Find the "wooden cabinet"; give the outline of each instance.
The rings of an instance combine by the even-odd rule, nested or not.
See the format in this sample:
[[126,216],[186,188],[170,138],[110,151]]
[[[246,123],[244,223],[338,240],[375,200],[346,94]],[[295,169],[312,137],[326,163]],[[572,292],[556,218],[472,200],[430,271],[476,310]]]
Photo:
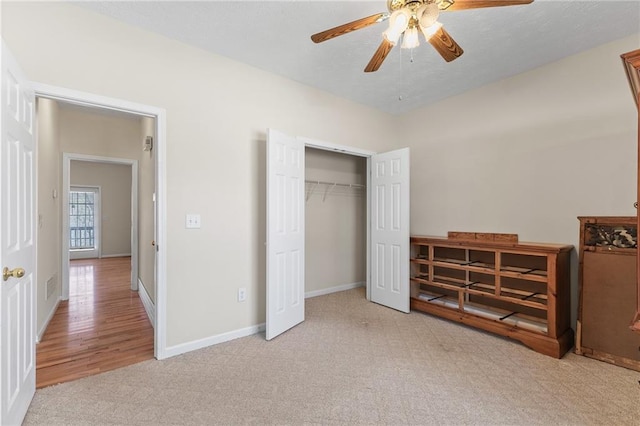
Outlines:
[[630,327],[636,308],[636,285],[637,227],[636,216],[631,217],[580,217],[580,235],[579,304],[576,343],[576,353],[607,362],[640,371],[640,334],[633,332]]
[[569,259],[572,246],[566,245],[523,243],[504,241],[470,241],[445,238],[413,236],[411,240],[411,308],[479,328],[514,339],[541,353],[558,358],[562,357],[573,345],[573,331],[570,327],[570,280]]
[[[637,143],[638,151],[637,173],[636,177],[637,181],[637,188],[636,209],[637,204],[640,199],[640,49],[638,49],[621,55],[622,60],[636,106],[638,114],[638,134]],[[636,277],[637,282],[636,297],[636,307],[632,322],[632,328],[640,334],[640,256],[637,256]],[[640,227],[640,214],[637,218],[638,227]]]

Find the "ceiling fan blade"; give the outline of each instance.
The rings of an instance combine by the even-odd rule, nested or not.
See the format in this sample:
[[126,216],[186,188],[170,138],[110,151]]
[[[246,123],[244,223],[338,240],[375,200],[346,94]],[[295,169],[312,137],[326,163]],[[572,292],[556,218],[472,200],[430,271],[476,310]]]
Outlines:
[[449,1],[445,0],[438,4],[441,9],[447,11],[471,9],[493,7],[530,4],[534,0],[454,0],[453,4],[447,6],[448,2]]
[[329,29],[311,36],[312,42],[318,43],[355,31],[388,19],[390,13],[380,13],[364,18]]
[[383,40],[376,51],[366,67],[364,71],[367,72],[373,72],[377,71],[382,64],[386,57],[395,45],[389,41],[384,37]]
[[447,62],[453,61],[464,53],[462,49],[451,37],[442,27],[429,39],[429,42]]

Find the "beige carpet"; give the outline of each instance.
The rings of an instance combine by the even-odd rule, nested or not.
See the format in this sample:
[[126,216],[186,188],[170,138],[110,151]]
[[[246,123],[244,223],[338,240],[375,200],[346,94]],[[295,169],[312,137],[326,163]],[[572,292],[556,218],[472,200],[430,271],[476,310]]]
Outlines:
[[418,313],[404,314],[365,301],[363,288],[307,300],[307,321],[270,342],[265,342],[263,333],[161,361],[148,361],[114,371],[37,391],[25,421],[27,425],[84,424],[173,424],[177,425],[242,424],[490,424],[543,424],[640,425],[640,373],[571,354],[557,360],[537,353],[517,343],[456,324]]

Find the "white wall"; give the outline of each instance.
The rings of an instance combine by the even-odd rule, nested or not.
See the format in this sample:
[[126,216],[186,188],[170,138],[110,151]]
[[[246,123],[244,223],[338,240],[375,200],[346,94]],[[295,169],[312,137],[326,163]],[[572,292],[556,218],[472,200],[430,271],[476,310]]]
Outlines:
[[[165,108],[167,112],[167,287],[167,345],[173,346],[262,323],[265,319],[265,135],[271,126],[288,134],[379,151],[391,148],[395,142],[393,129],[394,117],[288,80],[124,24],[72,5],[56,3],[10,3],[2,2],[2,35],[31,80]],[[201,230],[186,230],[184,224],[186,213],[200,213],[202,220]],[[236,303],[237,287],[247,287],[247,302]]]
[[[155,277],[154,273],[155,261],[155,247],[150,243],[155,240],[154,231],[154,212],[153,195],[155,191],[155,155],[156,149],[151,149],[153,150],[141,153],[139,163],[139,176],[138,183],[139,187],[138,198],[138,209],[139,221],[138,225],[139,267],[139,279],[144,287],[152,302],[155,302]],[[152,136],[155,144],[155,119],[147,117],[143,117],[141,123],[141,128],[139,140],[144,141],[146,136]]]
[[131,191],[132,177],[130,165],[100,163],[72,160],[70,164],[70,182],[72,186],[87,186],[100,187],[100,241],[101,255],[105,257],[126,256],[131,255]]
[[[345,190],[339,187],[324,197],[327,186],[319,185],[312,188],[305,205],[305,292],[316,292],[336,287],[362,283],[366,282],[366,190]],[[305,151],[305,179],[319,181],[366,185],[366,158],[308,148]]]
[[[285,79],[167,39],[67,4],[2,3],[2,36],[32,80],[160,107],[167,110],[167,172],[168,346],[178,345],[264,322],[265,250],[265,129],[271,126],[287,133],[377,151],[409,145],[412,151],[412,233],[443,235],[448,229],[519,233],[522,240],[577,243],[577,214],[635,214],[635,111],[617,54],[637,48],[637,37],[631,37],[442,102],[402,118],[393,117]],[[184,214],[201,213],[202,229],[184,230]],[[236,303],[237,287],[248,288],[248,301]]]
[[[61,207],[61,175],[60,168],[61,162],[58,117],[59,110],[56,102],[45,99],[37,99],[37,107],[38,143],[37,147],[38,167],[38,184],[37,273],[38,280],[36,293],[37,301],[37,330],[39,335],[43,332],[45,324],[53,314],[61,295],[61,221],[60,217]],[[46,282],[51,279],[51,287],[47,293]]]
[[[447,231],[503,232],[519,234],[521,241],[553,242],[571,244],[578,248],[579,230],[577,215],[636,215],[633,204],[636,200],[637,114],[619,55],[638,47],[638,36],[632,36],[446,100],[402,117],[408,131],[405,136],[411,148],[411,232],[420,235],[446,235]],[[572,308],[574,321],[577,311],[577,263],[575,252],[573,256]]]

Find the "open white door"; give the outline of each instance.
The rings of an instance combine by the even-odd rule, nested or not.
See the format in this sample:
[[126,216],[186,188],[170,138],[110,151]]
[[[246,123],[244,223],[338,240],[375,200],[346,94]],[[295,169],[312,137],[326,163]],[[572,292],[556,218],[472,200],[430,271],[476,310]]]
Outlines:
[[304,219],[304,190],[305,148],[304,143],[269,128],[267,136],[267,197],[266,274],[266,339],[270,340],[287,330],[304,321],[304,266],[305,262],[304,247],[305,242]]
[[35,108],[35,96],[17,63],[3,42],[1,57],[2,79],[1,124],[0,177],[0,265],[3,269],[3,276],[0,282],[0,425],[20,425],[23,420],[35,391],[35,243],[35,171],[36,163],[34,130]]
[[409,148],[398,150],[371,156],[371,177],[370,181],[371,213],[371,238],[370,242],[371,264],[371,301],[406,313],[410,310],[409,255],[410,180],[409,167]]

